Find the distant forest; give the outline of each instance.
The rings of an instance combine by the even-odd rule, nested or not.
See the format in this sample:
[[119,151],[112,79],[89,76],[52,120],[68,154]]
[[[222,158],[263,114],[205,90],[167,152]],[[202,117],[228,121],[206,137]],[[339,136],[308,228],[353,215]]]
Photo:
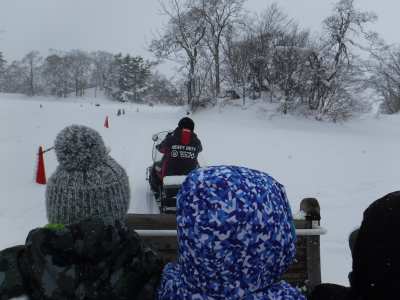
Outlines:
[[[73,94],[78,97],[84,96],[85,90],[92,88],[105,94],[116,101],[126,101],[148,103],[188,104],[191,110],[213,105],[220,99],[235,99],[244,105],[249,101],[260,99],[278,104],[279,111],[283,113],[300,113],[321,120],[343,120],[349,118],[353,113],[368,110],[369,102],[364,91],[372,92],[381,103],[381,112],[394,114],[400,110],[400,47],[387,45],[371,28],[378,17],[372,12],[366,12],[355,9],[354,0],[339,0],[332,8],[331,15],[326,18],[317,33],[303,28],[276,4],[272,4],[259,14],[250,15],[242,8],[246,0],[167,0],[162,2],[161,9],[168,17],[168,22],[147,47],[154,55],[154,61],[147,61],[143,57],[132,54],[118,54],[101,51],[89,53],[81,50],[53,51],[46,57],[35,51],[30,52],[21,60],[8,62],[0,51],[0,92],[63,97]],[[177,76],[172,80],[155,71],[155,66],[164,60],[172,60],[180,66]]]

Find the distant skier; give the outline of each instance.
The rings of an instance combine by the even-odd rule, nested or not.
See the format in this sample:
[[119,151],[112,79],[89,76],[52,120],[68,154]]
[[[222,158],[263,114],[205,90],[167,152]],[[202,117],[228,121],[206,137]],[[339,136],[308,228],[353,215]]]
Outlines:
[[170,175],[186,175],[191,171],[199,167],[198,159],[198,155],[202,150],[202,145],[200,140],[194,132],[195,125],[192,119],[188,117],[184,117],[179,121],[178,126],[173,132],[169,133],[162,142],[158,145],[156,147],[158,151],[164,154],[164,155],[160,163],[154,166],[151,173],[150,183],[153,191],[157,193],[164,177]]

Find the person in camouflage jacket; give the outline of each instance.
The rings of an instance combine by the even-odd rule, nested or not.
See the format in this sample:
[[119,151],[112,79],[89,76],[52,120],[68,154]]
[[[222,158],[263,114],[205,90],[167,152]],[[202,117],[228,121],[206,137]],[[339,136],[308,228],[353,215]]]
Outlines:
[[29,233],[25,245],[9,248],[0,252],[0,299],[4,300],[23,295],[27,295],[30,300],[119,300],[152,299],[160,277],[163,265],[159,256],[151,249],[141,242],[139,236],[122,222],[98,218],[91,218],[78,223],[65,226],[61,225],[35,229]]

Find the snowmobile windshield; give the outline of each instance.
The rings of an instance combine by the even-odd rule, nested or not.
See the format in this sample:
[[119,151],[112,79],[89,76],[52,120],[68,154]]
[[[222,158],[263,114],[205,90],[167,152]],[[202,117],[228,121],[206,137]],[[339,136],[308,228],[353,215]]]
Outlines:
[[164,131],[154,134],[152,138],[154,142],[153,147],[152,154],[152,158],[153,162],[160,162],[162,159],[164,154],[159,152],[156,147],[162,142],[170,131]]

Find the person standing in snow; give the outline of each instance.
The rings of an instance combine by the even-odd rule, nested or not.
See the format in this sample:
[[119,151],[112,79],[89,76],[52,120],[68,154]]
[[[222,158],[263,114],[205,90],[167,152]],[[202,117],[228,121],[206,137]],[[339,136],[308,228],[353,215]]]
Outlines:
[[198,155],[202,150],[202,145],[200,140],[194,132],[195,125],[192,119],[188,117],[184,117],[179,121],[178,126],[173,132],[169,133],[161,143],[157,145],[157,150],[164,154],[161,165],[156,165],[151,172],[150,184],[154,192],[158,192],[164,176],[173,175],[186,175],[191,171],[199,167],[198,159]]
[[27,295],[30,300],[103,300],[154,299],[154,294],[162,271],[163,263],[159,255],[141,241],[135,231],[128,228],[125,222],[130,196],[128,178],[123,168],[108,155],[101,136],[94,130],[85,126],[72,125],[62,130],[58,135],[55,142],[55,149],[59,165],[49,180],[46,192],[47,214],[50,224],[44,227],[32,230],[28,235],[25,245],[13,247],[0,251],[0,300],[4,300],[23,295]]
[[295,244],[296,238],[291,211],[283,186],[268,175],[258,171],[236,166],[219,166],[215,167],[200,168],[191,172],[183,183],[177,197],[178,259],[176,263],[168,263],[164,269],[158,293],[158,300],[202,299],[223,299],[238,300],[242,299],[261,300],[306,300],[299,291],[282,280],[282,276],[294,260],[296,249]]
[[398,238],[400,225],[400,190],[386,195],[372,203],[364,212],[361,227],[357,230],[352,232],[349,239],[353,260],[352,267],[352,271],[349,275],[350,287],[346,287],[333,284],[322,284],[316,287],[311,296],[310,300],[371,300],[398,299],[400,292],[400,242]]

